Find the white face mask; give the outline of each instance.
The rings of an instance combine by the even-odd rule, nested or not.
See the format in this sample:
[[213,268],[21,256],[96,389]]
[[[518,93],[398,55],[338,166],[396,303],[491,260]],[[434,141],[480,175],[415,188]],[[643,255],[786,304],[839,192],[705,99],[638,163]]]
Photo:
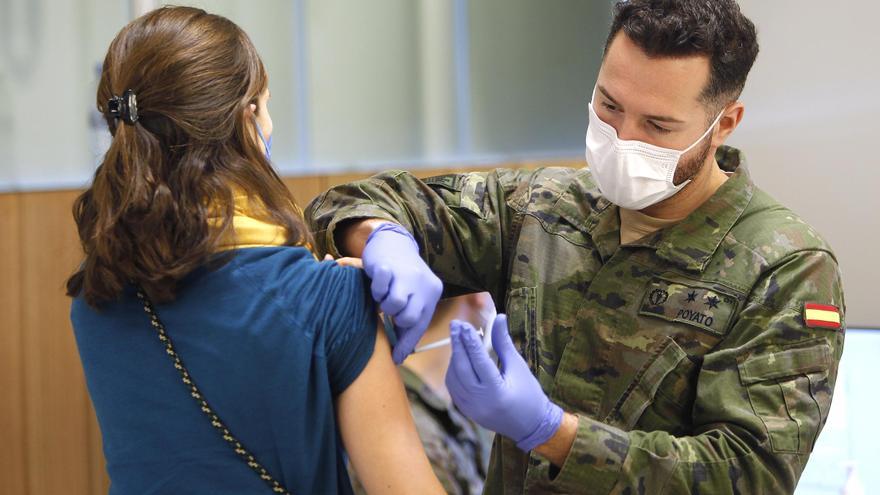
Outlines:
[[586,160],[601,192],[608,200],[622,208],[634,210],[644,209],[674,195],[689,183],[690,179],[677,186],[673,182],[676,169],[681,156],[692,149],[711,133],[723,114],[723,110],[702,136],[690,146],[681,151],[661,147],[638,141],[620,140],[615,129],[598,117],[591,102],[589,108],[589,125],[586,135]]

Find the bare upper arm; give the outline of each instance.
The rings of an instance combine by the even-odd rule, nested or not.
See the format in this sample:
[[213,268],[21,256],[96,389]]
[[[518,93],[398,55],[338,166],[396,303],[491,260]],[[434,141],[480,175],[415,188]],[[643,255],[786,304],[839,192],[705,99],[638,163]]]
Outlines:
[[372,357],[358,377],[336,400],[337,417],[343,441],[355,471],[368,493],[408,494],[413,493],[445,493],[433,472],[416,430],[406,395],[398,372],[391,359],[388,340],[380,324]]

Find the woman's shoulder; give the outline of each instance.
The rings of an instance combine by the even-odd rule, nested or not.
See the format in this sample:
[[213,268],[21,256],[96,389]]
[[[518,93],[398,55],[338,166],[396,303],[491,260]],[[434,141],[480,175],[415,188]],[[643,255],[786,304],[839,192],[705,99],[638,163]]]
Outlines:
[[311,251],[303,247],[269,247],[267,248],[249,248],[236,251],[230,261],[231,268],[236,275],[250,277],[265,287],[272,287],[287,291],[307,288],[313,290],[320,288],[344,290],[346,288],[363,287],[363,271],[356,268],[340,266],[332,261],[318,261]]
[[254,287],[259,287],[266,298],[272,299],[283,316],[307,329],[318,344],[315,349],[326,357],[331,371],[331,383],[335,393],[344,389],[361,371],[372,354],[377,326],[377,312],[369,291],[369,282],[362,269],[348,266],[341,266],[334,261],[319,261],[308,251],[288,252],[289,248],[259,253],[248,253],[236,260],[238,276],[249,277]]
[[310,250],[300,247],[279,247],[277,248],[255,248],[243,249],[236,252],[231,263],[236,278],[246,278],[251,285],[266,293],[271,295],[288,308],[295,308],[299,311],[311,306],[319,305],[325,310],[319,311],[326,317],[331,317],[333,312],[326,310],[341,306],[354,306],[363,308],[371,303],[368,297],[368,284],[362,269],[340,266],[333,261],[318,261]]

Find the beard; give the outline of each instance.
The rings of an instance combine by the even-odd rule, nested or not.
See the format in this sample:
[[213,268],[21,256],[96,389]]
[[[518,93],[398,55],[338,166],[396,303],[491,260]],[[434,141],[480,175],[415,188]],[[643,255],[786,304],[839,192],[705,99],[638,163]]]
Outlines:
[[687,180],[691,179],[697,175],[705,164],[711,147],[711,140],[707,136],[703,145],[691,152],[691,158],[682,157],[676,169],[673,180],[674,185],[679,185]]

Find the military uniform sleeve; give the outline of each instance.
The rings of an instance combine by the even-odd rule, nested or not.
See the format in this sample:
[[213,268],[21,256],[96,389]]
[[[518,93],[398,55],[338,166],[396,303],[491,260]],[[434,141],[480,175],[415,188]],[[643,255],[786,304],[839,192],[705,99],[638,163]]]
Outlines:
[[404,171],[390,171],[365,180],[335,187],[317,198],[307,207],[305,215],[315,236],[317,251],[341,256],[335,241],[337,227],[344,221],[367,218],[381,218],[400,224],[413,234],[420,248],[421,255],[446,285],[444,297],[485,290],[497,297],[504,292],[507,252],[518,233],[517,216],[508,204],[518,194],[527,194],[528,172],[501,169],[491,172],[447,175],[421,180]]
[[444,430],[438,420],[416,397],[410,396],[411,409],[421,441],[434,473],[440,482],[447,494],[459,494],[466,493],[460,485],[457,474],[463,469],[460,465],[461,460],[456,458],[450,447],[450,442],[454,442],[456,438],[449,438],[449,433]]
[[[844,302],[837,263],[828,251],[810,250],[789,255],[769,269],[753,287],[726,339],[702,360],[693,412],[693,436],[677,437],[662,431],[627,431],[581,416],[573,448],[552,482],[564,493],[732,493],[792,493],[827,417],[844,340]],[[839,308],[839,329],[826,322],[815,322],[805,317],[805,306],[814,304]]]

